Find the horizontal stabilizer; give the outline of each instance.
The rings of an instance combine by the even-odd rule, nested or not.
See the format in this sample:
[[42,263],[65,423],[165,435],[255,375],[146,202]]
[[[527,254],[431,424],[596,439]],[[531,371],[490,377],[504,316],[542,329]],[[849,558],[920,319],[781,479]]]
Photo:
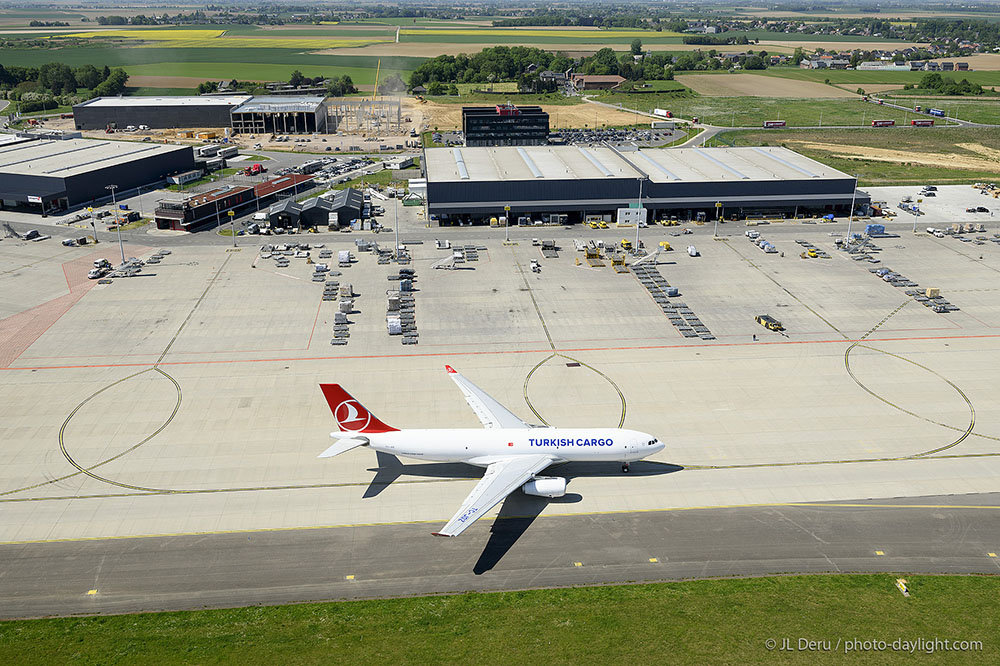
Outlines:
[[[361,446],[368,446],[369,440],[365,438],[344,438],[339,440],[334,444],[318,456],[318,458],[326,458],[335,456]],[[340,434],[338,433],[331,433],[334,435]]]

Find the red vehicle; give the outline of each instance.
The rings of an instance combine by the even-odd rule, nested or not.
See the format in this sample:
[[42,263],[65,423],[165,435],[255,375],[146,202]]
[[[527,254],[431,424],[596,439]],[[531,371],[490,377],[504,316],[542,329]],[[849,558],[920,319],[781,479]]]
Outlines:
[[921,119],[919,120],[911,120],[911,126],[925,127],[934,126],[934,120],[925,120]]
[[266,172],[266,168],[259,163],[255,163],[243,169],[243,175],[249,176],[252,175],[258,175]]
[[786,126],[786,121],[764,121],[763,126],[765,128],[780,128]]
[[872,127],[891,127],[895,125],[895,120],[873,120],[871,124]]

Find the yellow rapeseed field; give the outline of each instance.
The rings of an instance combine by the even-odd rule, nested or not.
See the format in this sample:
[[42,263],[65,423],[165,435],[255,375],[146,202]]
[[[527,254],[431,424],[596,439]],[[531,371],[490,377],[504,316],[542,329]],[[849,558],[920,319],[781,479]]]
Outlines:
[[142,44],[137,46],[177,48],[277,48],[311,50],[359,47],[375,43],[392,40],[375,38],[353,39],[313,37],[258,37],[228,36],[224,30],[119,30],[73,33],[65,36],[85,38],[121,38],[147,42],[157,42],[153,44]]
[[225,30],[213,29],[168,30],[144,29],[132,29],[130,30],[115,30],[72,33],[60,36],[68,37],[89,38],[103,37],[140,39],[160,41],[175,40],[208,39],[217,38],[224,34]]

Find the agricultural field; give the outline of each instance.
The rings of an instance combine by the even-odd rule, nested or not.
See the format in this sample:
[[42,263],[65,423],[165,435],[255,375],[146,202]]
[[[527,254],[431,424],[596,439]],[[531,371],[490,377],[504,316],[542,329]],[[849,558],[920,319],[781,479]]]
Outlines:
[[730,145],[743,146],[780,145],[801,153],[846,173],[859,174],[860,185],[916,185],[931,182],[942,184],[959,184],[998,180],[1000,176],[1000,133],[990,128],[921,128],[904,127],[898,128],[800,130],[758,130],[727,132],[716,136],[708,145]]
[[478,17],[474,20],[454,20],[427,18],[418,18],[383,18],[361,19],[354,21],[341,23],[341,25],[376,25],[399,26],[413,26],[444,27],[453,26],[458,27],[481,26],[488,27],[492,25],[492,17]]
[[[198,48],[180,47],[172,44],[168,47],[131,48],[97,45],[58,49],[4,49],[3,64],[18,66],[39,66],[47,62],[71,62],[76,66],[90,63],[97,66],[123,67],[130,75],[147,76],[194,77],[202,81],[228,79],[269,81],[286,80],[296,68],[309,77],[350,75],[356,86],[373,86],[377,63],[381,58],[381,77],[397,73],[405,79],[422,62],[421,58],[323,55],[304,53],[295,49],[269,48],[265,49],[243,48]],[[167,85],[154,87],[177,87]]]
[[543,48],[552,45],[557,48],[567,44],[596,46],[595,50],[607,46],[619,45],[624,51],[633,39],[638,38],[645,44],[681,44],[683,35],[679,33],[627,30],[578,29],[559,27],[547,28],[475,28],[437,29],[404,28],[400,30],[400,42],[435,42],[443,44],[456,43],[478,44],[482,46],[509,44],[527,44]]
[[31,20],[52,21],[58,21],[67,22],[73,24],[79,24],[82,17],[81,12],[65,11],[27,10],[19,9],[4,9],[0,11],[0,26],[7,27],[27,27]]
[[785,98],[800,98],[813,97],[824,98],[841,97],[848,98],[857,97],[855,92],[818,82],[762,76],[757,74],[744,73],[698,74],[676,74],[676,81],[704,96],[745,96]]
[[646,89],[665,92],[672,91],[679,91],[686,90],[688,87],[683,82],[675,80],[654,80],[646,82]]
[[[304,36],[284,35],[276,31],[257,31],[253,33],[242,33],[216,29],[159,29],[155,28],[93,31],[69,33],[62,36],[83,39],[125,41],[129,48],[157,47],[181,48],[294,49],[302,51],[362,46],[392,39],[388,36],[371,35],[343,36]],[[132,47],[128,42],[137,43]]]

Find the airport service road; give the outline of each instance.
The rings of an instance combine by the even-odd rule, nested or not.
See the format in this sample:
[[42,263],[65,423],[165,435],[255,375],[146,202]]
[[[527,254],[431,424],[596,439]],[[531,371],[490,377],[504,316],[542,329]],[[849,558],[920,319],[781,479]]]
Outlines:
[[484,524],[455,539],[433,538],[427,524],[337,527],[307,530],[258,531],[108,540],[75,540],[0,546],[0,568],[4,581],[0,597],[0,616],[4,619],[58,615],[122,613],[480,591],[511,590],[542,587],[796,573],[888,572],[942,574],[1000,573],[1000,560],[990,554],[1000,550],[1000,495],[987,494],[804,505],[760,506],[678,511],[534,517],[539,507],[528,498],[516,494],[492,529]]

